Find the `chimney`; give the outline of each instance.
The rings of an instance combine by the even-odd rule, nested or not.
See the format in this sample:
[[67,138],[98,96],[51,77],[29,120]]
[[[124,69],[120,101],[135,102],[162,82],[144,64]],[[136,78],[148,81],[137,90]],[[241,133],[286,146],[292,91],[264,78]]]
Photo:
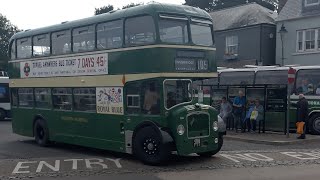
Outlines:
[[284,7],[288,0],[279,0],[278,11],[277,9],[278,14],[279,14],[283,7]]

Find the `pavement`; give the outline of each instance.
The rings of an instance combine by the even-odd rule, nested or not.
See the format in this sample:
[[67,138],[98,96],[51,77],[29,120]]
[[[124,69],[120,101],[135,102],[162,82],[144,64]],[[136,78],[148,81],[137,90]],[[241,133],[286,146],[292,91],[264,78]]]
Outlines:
[[229,130],[231,131],[227,131],[227,135],[223,137],[225,139],[245,142],[258,144],[275,145],[280,145],[299,144],[303,144],[315,142],[320,142],[320,136],[318,135],[306,135],[306,139],[297,139],[297,134],[293,133],[289,134],[289,138],[283,133],[272,132],[258,133],[259,132],[252,133],[248,132],[242,133],[237,133],[234,131]]

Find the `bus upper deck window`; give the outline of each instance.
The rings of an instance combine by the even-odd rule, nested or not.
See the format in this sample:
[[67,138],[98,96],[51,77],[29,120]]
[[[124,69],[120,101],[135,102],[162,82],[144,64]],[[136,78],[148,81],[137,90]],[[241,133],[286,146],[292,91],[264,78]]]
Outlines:
[[188,43],[189,39],[188,34],[188,18],[184,17],[168,15],[160,15],[159,28],[160,34],[160,38],[162,42],[178,44],[184,44]]
[[192,18],[192,22],[190,26],[191,28],[191,34],[193,43],[197,45],[209,46],[213,46],[212,29],[212,22],[208,20],[205,20]]
[[17,58],[30,58],[32,54],[31,48],[32,50],[31,42],[31,38],[24,38],[22,39],[18,39],[17,42]]
[[140,17],[128,18],[125,22],[125,39],[126,45],[132,46],[137,45],[141,45],[154,43],[156,39],[156,35],[155,26],[152,16],[142,16]]

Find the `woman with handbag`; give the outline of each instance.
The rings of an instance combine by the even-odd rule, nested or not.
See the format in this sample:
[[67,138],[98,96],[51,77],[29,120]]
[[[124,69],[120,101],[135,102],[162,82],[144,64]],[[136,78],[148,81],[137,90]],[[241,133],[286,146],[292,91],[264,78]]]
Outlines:
[[249,128],[253,131],[251,132],[255,132],[256,130],[256,126],[257,122],[261,122],[259,121],[263,120],[264,114],[263,116],[264,110],[264,109],[262,105],[260,103],[259,99],[256,99],[255,102],[255,104],[251,113],[250,118],[250,126]]
[[[305,133],[306,133],[306,129],[308,118],[308,102],[304,96],[303,94],[299,94],[299,99],[297,103],[295,104],[294,102],[292,105],[297,108],[297,130],[300,129],[302,129],[302,133],[301,130],[300,130],[296,132],[301,135],[300,136],[296,138],[300,139],[304,139],[306,138]],[[298,126],[302,126],[302,128],[300,127]]]

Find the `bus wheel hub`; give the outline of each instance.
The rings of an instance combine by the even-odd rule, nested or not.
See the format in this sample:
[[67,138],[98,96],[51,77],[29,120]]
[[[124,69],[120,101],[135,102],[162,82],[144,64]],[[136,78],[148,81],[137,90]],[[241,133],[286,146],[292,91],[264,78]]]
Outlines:
[[157,145],[154,140],[150,139],[147,139],[144,144],[144,148],[146,153],[152,155],[150,154],[154,154],[155,153],[157,149]]

